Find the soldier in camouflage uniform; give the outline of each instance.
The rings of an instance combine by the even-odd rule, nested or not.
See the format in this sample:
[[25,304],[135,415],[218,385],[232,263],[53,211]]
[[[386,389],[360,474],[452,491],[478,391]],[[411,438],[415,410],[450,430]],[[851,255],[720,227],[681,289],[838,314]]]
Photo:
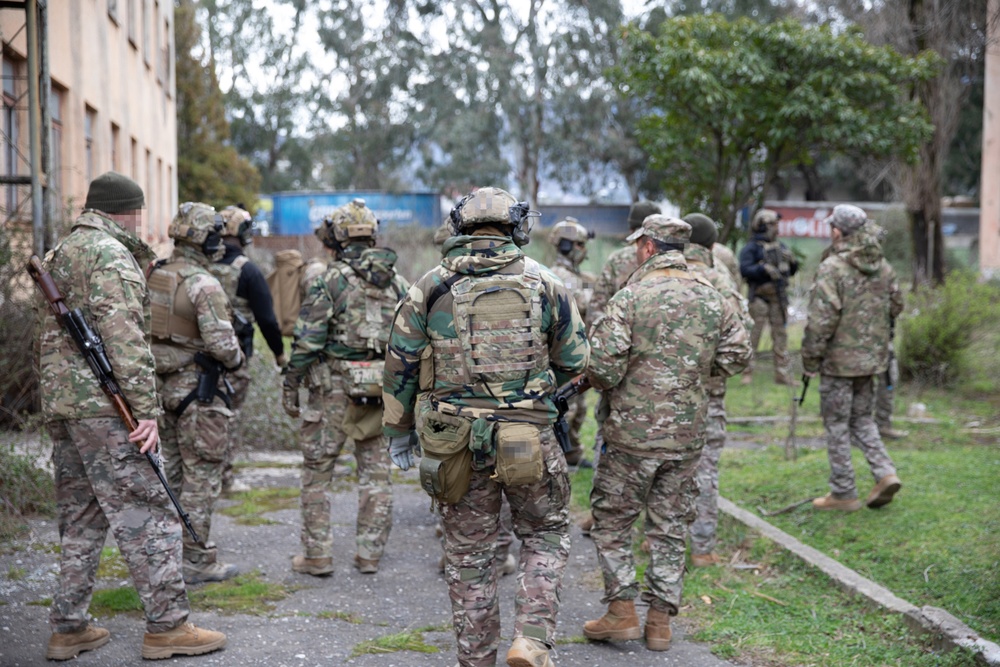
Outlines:
[[606,450],[595,473],[591,504],[595,522],[591,532],[604,576],[606,615],[584,625],[584,635],[591,640],[633,640],[641,636],[634,601],[639,592],[632,549],[633,522],[644,510],[651,560],[646,572],[647,589],[641,596],[649,605],[645,628],[646,645],[649,650],[667,650],[670,639],[670,618],[680,607],[687,531],[695,515],[696,473],[704,442],[708,403],[707,382],[710,376],[727,377],[743,369],[752,355],[748,333],[738,311],[704,278],[689,270],[682,251],[690,238],[691,226],[682,220],[657,214],[648,217],[628,240],[637,242],[637,268],[624,288],[614,296],[591,332],[592,357],[586,374],[594,387],[606,391],[610,414],[603,423]]
[[[749,312],[754,322],[751,339],[755,354],[765,325],[770,324],[774,362],[774,380],[776,384],[793,385],[790,361],[787,350],[787,335],[786,330],[788,302],[787,292],[788,280],[798,271],[798,262],[789,249],[778,240],[779,214],[769,209],[760,209],[754,216],[751,227],[752,237],[739,253],[739,270],[748,285]],[[752,383],[752,363],[743,375],[742,384]]]
[[[691,562],[694,567],[710,566],[720,562],[715,550],[718,516],[718,466],[726,438],[726,416],[725,405],[726,379],[720,376],[710,377],[707,383],[708,401],[705,441],[697,471],[698,493],[696,504],[696,519],[691,525]],[[739,315],[748,331],[753,325],[746,303],[726,268],[716,268],[714,250],[718,234],[716,224],[704,214],[694,213],[683,217],[692,227],[690,243],[684,248],[684,256],[690,271],[707,279],[730,304]]]
[[226,371],[238,369],[245,360],[232,324],[232,308],[223,288],[208,267],[224,253],[222,219],[210,205],[188,201],[182,205],[167,230],[174,243],[172,256],[156,265],[149,277],[152,305],[152,350],[155,357],[159,391],[165,407],[161,425],[165,471],[168,480],[191,517],[192,524],[204,543],[198,544],[184,534],[184,579],[189,583],[226,580],[238,574],[238,567],[218,561],[216,546],[209,541],[212,511],[221,491],[223,469],[229,445],[232,413],[231,391],[225,379]]
[[[562,577],[569,555],[568,503],[570,490],[567,467],[551,427],[558,413],[549,396],[561,384],[584,371],[589,354],[583,323],[572,296],[557,278],[518,248],[528,241],[527,222],[535,213],[500,188],[482,188],[460,201],[451,214],[456,237],[448,241],[444,261],[414,284],[397,311],[384,372],[385,429],[393,461],[404,470],[412,466],[418,426],[424,455],[420,465],[422,485],[438,498],[445,470],[456,470],[464,485],[457,483],[456,500],[439,501],[445,532],[448,580],[460,666],[479,667],[496,665],[500,626],[495,555],[502,495],[510,502],[514,531],[523,543],[519,554],[513,642],[506,663],[518,667],[551,667]],[[414,414],[419,392],[429,393],[420,416]]]
[[801,350],[804,369],[809,376],[820,374],[821,410],[827,435],[828,456],[831,468],[830,493],[812,502],[816,509],[854,511],[860,508],[851,456],[852,438],[864,454],[877,483],[865,501],[868,507],[875,508],[889,503],[901,485],[894,466],[880,437],[873,418],[873,376],[884,373],[888,365],[888,347],[891,324],[903,309],[903,300],[894,271],[883,256],[874,225],[869,224],[863,210],[853,205],[837,205],[828,221],[832,228],[833,252],[820,266],[810,296],[808,319]]
[[307,379],[310,393],[308,407],[301,411],[303,422],[299,437],[304,459],[302,479],[302,542],[305,554],[293,557],[292,568],[296,572],[319,576],[333,572],[329,497],[334,465],[348,437],[354,440],[359,484],[355,566],[364,574],[376,573],[392,526],[392,492],[389,460],[381,430],[381,389],[382,367],[394,309],[409,285],[395,271],[396,252],[375,246],[378,221],[361,199],[339,208],[317,233],[327,248],[338,257],[321,277],[313,282],[301,307],[291,358],[284,374],[284,406],[290,416],[299,416],[298,387]]
[[[554,225],[548,238],[557,251],[556,259],[550,270],[561,279],[575,299],[580,314],[586,320],[588,313],[588,308],[594,289],[595,277],[591,274],[581,270],[581,264],[587,256],[587,242],[594,235],[574,218],[568,217]],[[571,448],[565,455],[568,464],[591,468],[591,463],[583,458],[583,446],[579,436],[586,414],[586,399],[582,392],[570,402],[565,417],[568,426]]]
[[[263,273],[244,253],[244,248],[252,242],[252,218],[249,212],[236,206],[228,206],[220,212],[223,222],[223,242],[226,248],[223,256],[209,267],[212,273],[221,283],[234,310],[234,328],[245,356],[249,360],[253,353],[254,323],[256,322],[278,365],[283,366],[288,362],[284,353],[282,336],[273,306],[272,297]],[[239,417],[239,410],[246,398],[250,382],[249,364],[245,364],[228,375],[233,388],[232,405],[237,421]],[[228,446],[222,481],[223,492],[232,487],[233,477],[233,459],[237,442],[233,439]],[[231,429],[231,437],[237,430]]]
[[156,256],[136,235],[145,198],[139,185],[126,177],[110,171],[91,182],[84,210],[67,237],[46,256],[46,265],[69,309],[80,308],[96,333],[101,337],[122,393],[139,424],[130,434],[73,342],[44,303],[40,301],[39,372],[42,409],[52,441],[60,546],[60,579],[49,616],[53,631],[45,655],[50,660],[66,660],[103,645],[110,639],[108,630],[88,624],[88,608],[101,553],[110,528],[126,563],[147,617],[142,657],[163,657],[210,652],[225,645],[226,637],[221,633],[199,629],[188,622],[189,606],[181,570],[182,547],[181,526],[166,493],[143,454],[158,447],[157,416],[162,412],[155,391],[154,361],[149,346],[150,306],[143,270]]
[[712,247],[712,253],[714,260],[714,268],[721,271],[725,271],[736,286],[738,291],[742,291],[742,285],[743,281],[739,269],[739,264],[732,250],[726,245],[722,243],[715,243]]

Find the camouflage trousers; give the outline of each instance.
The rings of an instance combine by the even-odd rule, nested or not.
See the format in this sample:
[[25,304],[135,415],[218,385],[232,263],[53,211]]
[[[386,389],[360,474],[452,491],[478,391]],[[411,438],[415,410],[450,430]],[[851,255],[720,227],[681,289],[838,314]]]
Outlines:
[[569,402],[567,411],[565,417],[568,427],[569,437],[571,447],[569,451],[565,453],[566,460],[572,465],[578,464],[582,459],[584,450],[580,435],[582,426],[586,416],[586,401],[584,395],[580,394]]
[[445,538],[446,563],[445,576],[448,583],[457,642],[459,664],[464,667],[491,667],[495,665],[500,638],[500,612],[497,591],[496,552],[501,519],[502,496],[506,496],[511,508],[513,530],[522,543],[518,561],[513,637],[527,637],[541,641],[553,648],[563,574],[569,557],[569,512],[570,488],[566,462],[550,428],[541,432],[545,466],[542,479],[537,483],[507,487],[490,478],[490,471],[473,472],[469,492],[457,503],[440,505]]
[[590,534],[595,544],[604,580],[605,594],[601,602],[635,599],[639,591],[633,552],[633,523],[645,509],[645,533],[650,545],[650,563],[646,570],[647,590],[642,593],[642,599],[655,608],[675,615],[680,605],[685,565],[686,535],[695,515],[695,501],[698,492],[696,476],[701,450],[670,452],[665,458],[640,455],[622,451],[609,443],[594,478],[591,500],[594,523]]
[[[755,357],[765,325],[770,324],[775,375],[775,379],[790,379],[791,365],[787,349],[786,314],[783,308],[779,302],[769,302],[756,296],[749,304],[749,311],[754,323],[751,333],[751,344]],[[744,373],[748,375],[752,373],[755,360],[752,359]]]
[[[510,547],[513,541],[512,518],[509,502],[504,497],[502,502],[499,527],[497,536],[496,559],[498,563],[506,559],[509,553]],[[439,528],[441,532],[441,544],[443,551],[445,548],[445,542],[443,522],[439,521]],[[434,508],[440,518],[440,504],[434,502]]]
[[[348,404],[340,376],[334,376],[331,389],[325,391],[315,388],[310,390],[308,408],[303,411],[299,441],[304,460],[301,482],[301,513],[302,521],[301,540],[307,558],[324,558],[332,556],[332,541],[329,492],[336,462],[348,438],[343,424]],[[389,457],[385,440],[381,435],[354,441],[358,480],[358,511],[356,523],[357,556],[367,560],[380,560],[392,528],[392,508],[393,504]]]
[[890,474],[895,474],[896,470],[881,438],[872,416],[874,397],[872,376],[856,377],[839,377],[822,375],[820,384],[821,412],[827,437],[828,457],[831,469],[829,483],[833,496],[840,499],[852,499],[857,497],[854,471],[851,459],[851,445],[852,441],[862,450],[876,481]]
[[110,527],[144,608],[147,632],[161,632],[173,629],[187,620],[189,611],[181,564],[182,551],[181,526],[165,491],[137,445],[128,441],[125,427],[119,418],[94,418],[49,423],[48,427],[53,443],[53,462],[60,542],[60,578],[50,613],[50,622],[54,632],[73,632],[85,626],[102,549]]
[[716,544],[716,532],[718,521],[718,498],[719,494],[718,473],[718,466],[726,439],[725,380],[720,378],[711,378],[707,413],[706,440],[697,469],[698,496],[696,502],[696,517],[690,529],[692,552],[696,554],[708,554],[714,551]]
[[167,394],[164,398],[165,411],[160,423],[161,450],[166,478],[190,518],[192,525],[204,544],[200,545],[193,542],[188,532],[184,532],[184,559],[194,563],[210,563],[215,561],[216,550],[209,540],[214,506],[221,492],[222,474],[229,446],[229,435],[233,414],[218,397],[208,405],[196,400],[190,403],[179,418],[174,411],[182,398]]
[[[887,381],[886,373],[881,373],[875,377],[875,400],[874,419],[879,430],[882,431],[892,427],[892,418],[894,410],[894,386],[890,386]],[[896,364],[894,357],[891,363]],[[898,367],[895,372],[898,376]]]
[[232,409],[234,413],[233,426],[230,430],[230,442],[226,452],[225,462],[223,467],[222,486],[225,490],[232,486],[234,476],[233,463],[237,452],[241,445],[238,426],[239,420],[239,412],[246,399],[251,379],[248,369],[249,359],[239,369],[226,373],[234,392],[231,394]]

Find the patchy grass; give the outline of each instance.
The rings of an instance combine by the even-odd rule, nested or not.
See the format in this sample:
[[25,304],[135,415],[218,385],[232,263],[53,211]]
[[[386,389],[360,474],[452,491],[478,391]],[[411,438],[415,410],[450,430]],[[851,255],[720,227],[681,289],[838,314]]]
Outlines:
[[142,612],[144,608],[135,587],[125,586],[115,588],[95,590],[90,607],[90,613],[95,616],[107,616],[125,613]]
[[443,622],[442,623],[424,626],[415,629],[414,632],[421,633],[448,632],[453,632],[453,627],[451,623]]
[[275,610],[275,606],[271,603],[283,600],[297,589],[293,587],[267,582],[257,570],[223,582],[207,584],[199,588],[189,589],[188,594],[192,609],[202,611],[212,611],[224,614],[264,615]]
[[412,651],[422,653],[438,653],[440,649],[424,642],[422,632],[414,630],[385,635],[371,640],[363,641],[352,649],[350,657],[356,657],[367,654],[382,654],[403,651]]
[[233,464],[234,470],[238,472],[242,470],[251,469],[302,469],[302,463],[273,462],[263,461],[238,461]]
[[47,597],[39,600],[26,603],[27,605],[31,606],[50,607],[52,604],[52,598]]
[[300,489],[293,487],[276,487],[255,489],[233,493],[230,497],[236,504],[216,510],[223,514],[232,517],[241,525],[265,525],[278,523],[263,516],[267,512],[298,508]]
[[27,575],[27,571],[25,568],[14,565],[10,565],[7,574],[7,578],[12,581],[19,581],[24,579]]
[[335,611],[322,611],[315,614],[316,618],[338,620],[358,625],[364,623],[363,619],[349,612]]
[[100,562],[97,573],[97,578],[109,578],[120,579],[130,577],[130,573],[122,555],[117,547],[103,547]]

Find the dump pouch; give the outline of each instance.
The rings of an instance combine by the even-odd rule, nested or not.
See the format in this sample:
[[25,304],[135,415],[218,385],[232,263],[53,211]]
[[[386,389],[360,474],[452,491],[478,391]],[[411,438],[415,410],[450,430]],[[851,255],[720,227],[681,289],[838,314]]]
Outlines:
[[310,365],[307,371],[306,378],[306,383],[308,388],[323,393],[329,393],[333,388],[333,380],[330,365],[320,361]]
[[360,405],[349,402],[344,413],[342,427],[346,436],[357,442],[373,438],[382,434],[382,405]]
[[419,435],[420,442],[423,452],[419,469],[421,486],[430,495],[439,501],[452,504],[462,499],[468,490],[472,473],[472,452],[469,446],[472,427],[470,420],[429,410],[424,416]]
[[516,486],[538,482],[542,479],[544,468],[544,460],[541,442],[540,426],[523,422],[499,422],[496,428],[496,460],[494,478],[503,484],[509,486]]

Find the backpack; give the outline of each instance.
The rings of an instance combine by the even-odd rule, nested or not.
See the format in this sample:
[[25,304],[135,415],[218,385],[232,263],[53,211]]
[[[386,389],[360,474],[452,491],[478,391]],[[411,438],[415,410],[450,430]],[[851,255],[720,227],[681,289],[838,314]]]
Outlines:
[[306,265],[299,250],[285,250],[275,253],[275,269],[267,275],[266,280],[272,295],[274,310],[282,335],[287,336],[293,335],[294,327],[299,314],[302,298],[301,279]]

